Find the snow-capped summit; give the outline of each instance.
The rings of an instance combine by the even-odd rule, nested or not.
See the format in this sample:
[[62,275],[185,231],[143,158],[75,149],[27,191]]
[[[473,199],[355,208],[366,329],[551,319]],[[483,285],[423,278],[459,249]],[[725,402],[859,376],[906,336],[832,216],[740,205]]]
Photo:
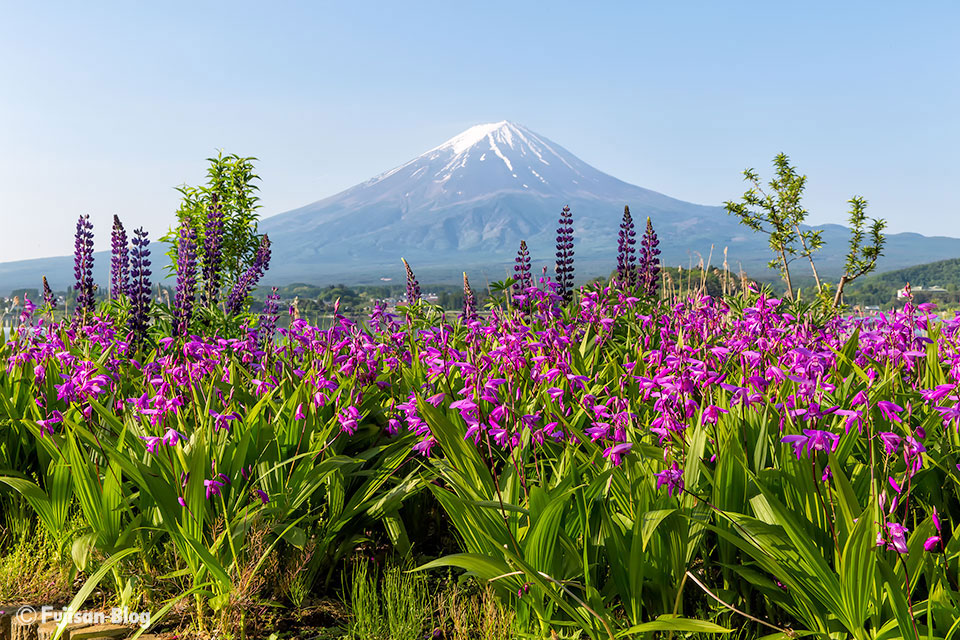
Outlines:
[[485,196],[494,191],[522,191],[554,196],[571,196],[590,190],[625,185],[619,181],[594,169],[560,146],[521,125],[507,121],[476,125],[402,165],[375,177],[362,185],[367,190],[374,188],[379,195],[397,195],[396,187],[402,185],[403,197],[428,198],[436,205],[451,200],[463,201]]
[[[492,123],[476,125],[455,136],[442,144],[427,152],[427,154],[439,150],[452,149],[454,153],[458,154],[466,150],[481,141],[501,131],[506,131],[508,135],[512,137],[510,129],[517,126],[505,120],[496,123]],[[507,139],[502,133],[497,136],[505,140]]]
[[[521,125],[505,121],[495,123],[476,125],[419,157],[437,159],[450,152],[454,154],[447,165],[464,168],[471,156],[482,162],[486,159],[488,154],[503,162],[507,171],[514,177],[516,169],[530,171],[529,175],[536,178],[540,175],[535,170],[550,166],[552,161],[560,164],[579,174],[564,157],[565,155],[576,161],[576,157]],[[558,154],[554,147],[563,152]]]

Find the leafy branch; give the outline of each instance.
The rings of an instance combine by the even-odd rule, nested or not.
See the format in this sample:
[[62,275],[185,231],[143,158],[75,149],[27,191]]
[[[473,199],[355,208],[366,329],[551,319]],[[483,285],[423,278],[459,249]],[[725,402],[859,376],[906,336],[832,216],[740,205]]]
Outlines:
[[872,272],[875,268],[877,259],[881,256],[886,239],[883,232],[887,222],[883,219],[871,219],[869,234],[870,244],[864,245],[865,227],[867,220],[865,213],[867,201],[858,195],[848,201],[851,206],[850,215],[851,234],[849,242],[850,250],[847,255],[844,271],[838,284],[833,303],[834,308],[840,305],[845,285],[868,273]]
[[806,257],[810,263],[819,292],[820,281],[812,255],[823,246],[820,230],[800,230],[808,212],[800,204],[806,181],[806,176],[799,175],[791,165],[787,156],[782,153],[773,158],[777,176],[768,183],[769,191],[765,190],[756,171],[751,168],[743,171],[744,179],[752,185],[738,202],[728,201],[724,203],[727,213],[738,216],[740,223],[757,232],[768,236],[769,246],[776,256],[769,263],[770,268],[779,270],[787,288],[787,297],[794,299],[793,286],[789,266],[796,255]]

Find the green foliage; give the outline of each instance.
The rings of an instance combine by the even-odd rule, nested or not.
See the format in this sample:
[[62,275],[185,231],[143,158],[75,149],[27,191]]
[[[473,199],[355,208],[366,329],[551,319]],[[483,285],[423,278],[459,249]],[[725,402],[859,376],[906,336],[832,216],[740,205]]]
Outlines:
[[349,628],[350,636],[356,640],[371,640],[384,638],[387,626],[380,597],[377,570],[365,559],[356,559],[354,563],[350,583],[350,599],[349,603],[352,619]]
[[[220,281],[228,286],[234,282],[249,264],[260,243],[257,225],[259,217],[258,176],[254,172],[254,157],[241,157],[235,154],[224,155],[221,150],[216,157],[208,158],[207,183],[199,186],[183,185],[177,189],[183,197],[177,212],[177,224],[161,239],[169,244],[170,268],[175,269],[179,226],[185,224],[193,228],[197,239],[197,261],[202,265],[204,252],[204,241],[208,209],[215,205],[221,208],[224,222],[222,258],[223,262],[223,277]],[[199,291],[204,288],[201,280]]]
[[504,605],[503,601],[496,597],[490,588],[476,590],[476,581],[464,581],[464,585],[456,582],[448,584],[439,597],[441,627],[449,627],[447,636],[454,640],[513,640],[522,634],[512,611]]
[[433,628],[432,604],[426,576],[420,573],[410,573],[404,565],[391,565],[386,569],[383,579],[382,594],[390,640],[418,640],[423,637],[425,631]]
[[0,537],[0,602],[34,601],[49,603],[65,602],[71,594],[70,563],[56,537],[44,530],[35,531],[27,519],[27,525],[22,531],[9,533]]

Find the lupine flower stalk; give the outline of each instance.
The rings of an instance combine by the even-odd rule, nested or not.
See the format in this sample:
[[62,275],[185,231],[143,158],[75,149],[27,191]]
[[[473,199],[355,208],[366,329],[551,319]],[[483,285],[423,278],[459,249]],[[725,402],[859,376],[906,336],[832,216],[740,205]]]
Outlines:
[[128,293],[131,307],[128,323],[128,327],[135,342],[145,339],[149,318],[149,310],[152,288],[150,277],[152,273],[150,269],[151,266],[148,233],[141,227],[133,232],[132,249],[130,253],[131,265],[131,281]]
[[48,283],[46,276],[43,276],[42,280],[43,292],[43,297],[45,305],[51,310],[55,309],[57,305],[57,300]]
[[271,292],[267,297],[265,301],[263,310],[259,318],[259,323],[257,333],[257,340],[260,347],[266,351],[273,342],[277,324],[279,317],[279,300],[280,298],[277,287],[273,287]]
[[463,276],[463,292],[464,296],[462,318],[464,322],[471,322],[477,320],[476,301],[475,295],[469,283],[466,273],[464,271]]
[[559,221],[559,225],[557,229],[556,250],[556,280],[559,286],[558,292],[566,303],[573,300],[574,267],[573,218],[569,206],[564,206]]
[[185,335],[188,331],[192,318],[197,288],[196,239],[195,231],[189,224],[183,224],[180,229],[177,250],[177,286],[175,298],[175,328],[178,335]]
[[219,302],[221,269],[222,263],[223,219],[222,208],[217,194],[213,192],[207,212],[207,219],[204,232],[204,242],[202,260],[202,267],[203,289],[201,298],[204,305],[208,307],[214,307]]
[[115,300],[128,292],[129,284],[129,267],[128,240],[126,232],[118,216],[114,214],[113,226],[111,236],[111,256],[110,299]]
[[636,251],[634,245],[636,244],[634,223],[628,206],[625,207],[618,238],[617,281],[620,286],[631,289],[636,285],[637,274]]
[[92,315],[94,311],[93,253],[93,227],[88,215],[81,215],[77,223],[75,241],[75,283],[74,288],[77,293],[76,302],[77,306],[76,311],[77,315],[84,319]]
[[512,289],[514,297],[520,296],[525,294],[527,289],[533,286],[531,271],[529,251],[525,240],[521,240],[519,249],[515,259],[514,274],[514,282]]
[[239,313],[251,291],[255,288],[265,272],[269,267],[271,256],[271,242],[265,233],[261,238],[261,242],[251,265],[240,277],[228,296],[227,305],[227,312],[234,315]]
[[659,241],[648,216],[645,234],[641,241],[641,246],[638,264],[637,268],[640,288],[643,293],[648,296],[656,296],[659,287],[660,263],[659,254],[662,252],[658,249]]
[[421,291],[419,283],[407,261],[403,258],[401,258],[405,268],[406,274],[406,303],[411,306],[417,303],[421,297]]

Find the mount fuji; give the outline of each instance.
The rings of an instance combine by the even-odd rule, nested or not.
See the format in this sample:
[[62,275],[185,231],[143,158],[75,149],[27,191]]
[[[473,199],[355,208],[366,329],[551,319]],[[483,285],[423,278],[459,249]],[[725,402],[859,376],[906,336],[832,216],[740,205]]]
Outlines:
[[[624,205],[628,205],[641,233],[645,217],[651,217],[660,239],[664,264],[688,266],[713,253],[713,265],[720,263],[726,246],[731,270],[741,266],[752,275],[761,275],[769,258],[765,238],[743,228],[720,207],[692,204],[619,180],[587,164],[558,144],[519,124],[506,121],[475,126],[404,164],[324,200],[262,220],[261,230],[268,233],[275,246],[269,279],[281,282],[376,282],[383,275],[402,278],[401,256],[407,259],[421,279],[454,281],[464,269],[496,281],[512,274],[511,263],[521,239],[528,242],[534,264],[552,270],[556,223],[562,206],[569,205],[573,211],[578,278],[609,274],[615,266],[617,235]],[[891,234],[881,268],[892,268],[960,255],[960,239],[928,238],[914,234]],[[847,243],[847,229],[838,225],[826,225],[819,266],[828,276],[841,270]]]
[[687,247],[710,249],[707,232],[723,228],[727,237],[739,230],[721,209],[690,204],[623,182],[590,166],[559,145],[519,124],[505,121],[473,127],[400,166],[324,200],[263,220],[260,226],[273,240],[275,261],[271,268],[272,279],[314,281],[321,275],[349,281],[375,281],[380,276],[401,274],[400,257],[406,257],[420,277],[452,281],[464,269],[481,270],[489,279],[501,279],[513,271],[509,266],[522,239],[528,242],[534,263],[552,269],[557,219],[563,206],[568,204],[574,212],[577,267],[580,276],[608,274],[614,266],[617,234],[624,205],[629,205],[636,220],[652,216],[667,257],[688,263]]

